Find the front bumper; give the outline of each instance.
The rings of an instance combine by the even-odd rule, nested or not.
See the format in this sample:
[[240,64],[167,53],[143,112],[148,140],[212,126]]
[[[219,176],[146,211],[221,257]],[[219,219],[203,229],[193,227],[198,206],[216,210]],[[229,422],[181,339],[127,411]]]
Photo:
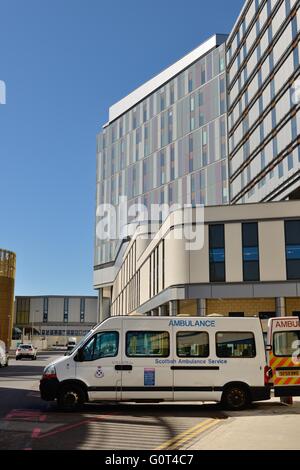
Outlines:
[[59,386],[59,382],[57,378],[46,379],[42,378],[40,381],[40,387],[41,398],[46,401],[54,401],[57,397]]

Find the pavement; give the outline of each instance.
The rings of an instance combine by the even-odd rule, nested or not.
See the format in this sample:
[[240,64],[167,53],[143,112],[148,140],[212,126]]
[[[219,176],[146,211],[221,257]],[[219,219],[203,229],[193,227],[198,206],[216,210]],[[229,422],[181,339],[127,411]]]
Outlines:
[[195,441],[184,448],[191,450],[289,450],[300,450],[300,435],[299,431],[300,421],[300,398],[295,398],[292,406],[281,404],[279,399],[272,398],[270,401],[253,408],[244,412],[228,413],[228,418],[219,427],[218,422],[205,433],[201,433]]

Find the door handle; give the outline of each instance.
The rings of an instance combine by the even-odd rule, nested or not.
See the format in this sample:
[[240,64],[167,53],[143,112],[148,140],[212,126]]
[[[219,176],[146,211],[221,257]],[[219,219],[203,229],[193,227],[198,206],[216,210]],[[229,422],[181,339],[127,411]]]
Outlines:
[[132,365],[116,365],[115,368],[116,371],[132,371],[133,368]]

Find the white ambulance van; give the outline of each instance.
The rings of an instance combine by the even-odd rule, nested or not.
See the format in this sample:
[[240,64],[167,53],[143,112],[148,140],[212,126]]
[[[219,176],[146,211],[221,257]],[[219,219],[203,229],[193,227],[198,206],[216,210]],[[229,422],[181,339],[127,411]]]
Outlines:
[[300,396],[300,321],[298,317],[278,317],[269,320],[267,346],[269,361],[269,365],[272,370],[272,378],[270,382],[274,387],[274,393],[276,397],[285,397]]
[[267,400],[271,397],[268,385],[268,369],[262,330],[259,318],[191,317],[129,317],[121,316],[109,318],[91,330],[69,355],[58,359],[45,368],[40,384],[41,397],[49,402],[57,399],[59,407],[66,409],[73,409],[88,401],[132,402],[209,401],[220,402],[228,408],[236,410],[244,408],[253,401]]

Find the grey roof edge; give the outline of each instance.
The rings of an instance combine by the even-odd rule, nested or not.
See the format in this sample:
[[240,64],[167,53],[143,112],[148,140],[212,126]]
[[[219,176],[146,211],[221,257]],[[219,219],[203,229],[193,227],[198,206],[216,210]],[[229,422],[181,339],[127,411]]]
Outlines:
[[140,102],[152,93],[158,89],[174,77],[191,65],[197,60],[215,48],[225,43],[229,35],[227,34],[216,33],[177,61],[169,66],[135,89],[126,96],[111,106],[109,110],[109,122],[104,125],[103,128],[107,127],[107,126]]

